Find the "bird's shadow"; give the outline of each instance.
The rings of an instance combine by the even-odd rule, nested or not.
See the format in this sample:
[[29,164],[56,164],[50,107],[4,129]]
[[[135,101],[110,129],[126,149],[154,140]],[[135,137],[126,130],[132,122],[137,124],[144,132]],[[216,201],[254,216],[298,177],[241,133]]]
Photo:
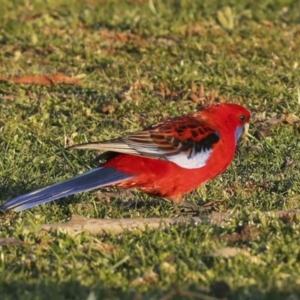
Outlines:
[[[157,197],[151,197],[140,192],[132,190],[124,190],[113,188],[103,188],[100,190],[95,190],[88,193],[95,199],[95,204],[99,203],[99,207],[106,207],[103,205],[111,205],[117,208],[122,212],[126,213],[132,211],[137,210],[141,212],[153,213],[153,217],[157,217],[161,213],[168,212],[168,215],[191,215],[196,216],[216,209],[216,205],[211,204],[200,200],[195,203],[185,201],[180,205],[176,205],[169,201],[165,201]],[[32,188],[28,188],[31,182],[36,182],[36,178],[31,179],[29,183],[28,181],[19,181],[13,180],[8,176],[1,178],[0,186],[1,204],[14,197],[31,192],[36,189],[43,188],[36,186],[34,183]],[[72,195],[65,198],[58,199],[55,203],[59,208],[63,214],[69,216],[73,214],[69,204],[75,205],[80,203],[84,203],[80,194]]]

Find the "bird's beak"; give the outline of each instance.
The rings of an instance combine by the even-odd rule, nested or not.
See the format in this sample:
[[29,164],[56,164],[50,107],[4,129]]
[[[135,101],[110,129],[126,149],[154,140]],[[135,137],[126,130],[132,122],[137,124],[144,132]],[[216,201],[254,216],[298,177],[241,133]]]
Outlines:
[[245,123],[244,128],[243,136],[244,135],[245,137],[248,133],[249,129],[249,123]]

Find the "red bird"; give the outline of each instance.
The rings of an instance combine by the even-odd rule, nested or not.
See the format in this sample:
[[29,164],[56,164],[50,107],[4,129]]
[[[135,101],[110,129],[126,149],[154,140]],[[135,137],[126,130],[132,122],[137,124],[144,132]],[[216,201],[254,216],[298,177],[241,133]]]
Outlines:
[[60,183],[49,186],[12,199],[3,204],[0,208],[3,211],[9,210],[20,211],[73,194],[102,187],[116,187],[126,189],[137,189],[151,195],[168,199],[176,203],[182,203],[183,195],[195,189],[203,183],[213,178],[225,170],[234,158],[237,142],[250,118],[250,112],[245,108],[237,104],[225,103],[210,106],[196,112],[183,116],[162,121],[136,132],[114,140],[76,145],[70,148],[77,149],[93,149],[105,151],[99,158],[107,160],[102,165],[85,173]]

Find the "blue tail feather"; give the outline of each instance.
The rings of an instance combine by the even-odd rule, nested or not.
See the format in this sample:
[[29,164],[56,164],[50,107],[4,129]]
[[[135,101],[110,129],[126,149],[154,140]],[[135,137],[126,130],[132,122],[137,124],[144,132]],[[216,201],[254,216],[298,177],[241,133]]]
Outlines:
[[9,200],[1,206],[0,205],[0,210],[4,211],[9,210],[20,211],[28,209],[32,207],[62,198],[73,194],[98,188],[118,183],[129,179],[135,176],[130,175],[120,172],[113,168],[99,167],[101,168],[96,168],[72,178],[62,182],[54,184],[50,186],[43,188],[37,190],[14,198]]

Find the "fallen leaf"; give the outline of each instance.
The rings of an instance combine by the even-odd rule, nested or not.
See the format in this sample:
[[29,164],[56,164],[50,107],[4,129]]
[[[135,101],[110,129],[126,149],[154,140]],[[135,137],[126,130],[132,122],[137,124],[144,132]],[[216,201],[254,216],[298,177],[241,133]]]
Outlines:
[[107,244],[99,241],[98,239],[94,239],[86,245],[79,246],[80,249],[86,252],[91,250],[92,251],[113,254],[117,252],[117,247],[112,245]]
[[224,247],[219,249],[214,252],[209,253],[207,256],[212,257],[220,257],[229,258],[234,257],[238,255],[250,256],[250,254],[247,250],[239,249],[241,248],[231,247]]
[[82,83],[79,79],[75,78],[69,77],[61,73],[57,73],[52,75],[27,75],[14,77],[10,77],[0,76],[0,81],[7,82],[12,82],[16,84],[38,84],[45,85],[62,84],[66,84],[81,85]]
[[218,92],[213,89],[207,94],[204,86],[201,82],[198,86],[195,82],[192,82],[190,92],[188,96],[188,99],[190,99],[198,104],[202,106],[208,106],[218,102],[222,103],[226,102],[226,98],[227,97],[223,96],[218,97]]
[[281,166],[281,169],[284,169],[289,168],[295,165],[295,164],[294,160],[289,157],[286,157],[284,161]]
[[0,246],[17,246],[25,244],[21,240],[11,237],[7,237],[5,238],[0,238]]
[[9,81],[9,79],[8,78],[4,76],[0,76],[0,81],[5,82]]
[[155,284],[157,282],[158,278],[158,274],[152,271],[148,271],[150,272],[146,272],[143,276],[139,277],[138,277],[134,279],[130,282],[130,286],[133,287],[145,284]]
[[281,115],[281,119],[285,122],[292,125],[292,124],[296,123],[300,121],[300,118],[298,117],[294,114],[292,113],[288,113],[290,114]]
[[110,114],[115,112],[116,110],[116,106],[113,102],[109,101],[108,101],[104,103],[100,106],[100,111],[103,113]]
[[176,267],[168,262],[165,261],[163,262],[157,267],[157,271],[163,274],[175,274],[176,272]]
[[221,236],[217,235],[213,236],[213,239],[217,239],[226,242],[230,243],[241,242],[246,243],[244,242],[252,241],[258,239],[259,235],[259,230],[256,226],[248,225],[243,225],[237,227],[234,232],[230,234],[226,234]]
[[131,86],[123,86],[120,92],[116,94],[117,99],[121,102],[126,100],[127,101],[134,101],[138,103],[139,102],[141,98],[140,95],[140,91],[145,90],[153,90],[153,86],[151,83],[144,81],[136,80],[138,81],[134,82]]
[[261,24],[265,26],[265,27],[274,28],[274,26],[275,26],[273,22],[269,20],[263,19],[262,21],[261,19]]
[[221,10],[217,11],[217,18],[220,24],[224,29],[228,30],[232,30],[234,27],[234,14],[231,8],[229,7],[225,7],[224,10]]
[[272,130],[274,127],[282,122],[281,118],[274,117],[272,118],[266,119],[265,114],[265,112],[264,112],[259,115],[255,115],[254,117],[254,121],[256,117],[257,117],[259,121],[255,123],[256,129],[255,133],[254,131],[254,136],[259,140],[261,140],[271,135],[272,131]]
[[188,23],[187,25],[183,25],[180,29],[180,31],[188,37],[197,36],[205,35],[207,31],[207,30],[204,25],[205,24],[199,23]]
[[141,36],[128,32],[112,31],[105,28],[99,31],[100,36],[105,40],[110,40],[114,42],[118,42],[125,43],[130,41],[139,42],[142,40]]
[[239,255],[246,256],[248,260],[252,263],[259,264],[265,264],[261,259],[256,256],[252,256],[249,251],[235,247],[224,247],[219,249],[214,252],[208,254],[207,256],[212,257],[216,257],[231,258],[235,257]]
[[14,100],[15,98],[15,96],[10,94],[8,95],[2,95],[1,98],[3,100]]
[[259,140],[261,140],[271,135],[272,133],[272,129],[278,125],[281,124],[287,124],[291,125],[300,123],[300,118],[294,114],[292,113],[282,114],[278,116],[277,116],[275,112],[270,118],[267,118],[266,114],[265,110],[264,112],[256,113],[253,114],[253,121],[255,122],[256,130],[253,135]]

